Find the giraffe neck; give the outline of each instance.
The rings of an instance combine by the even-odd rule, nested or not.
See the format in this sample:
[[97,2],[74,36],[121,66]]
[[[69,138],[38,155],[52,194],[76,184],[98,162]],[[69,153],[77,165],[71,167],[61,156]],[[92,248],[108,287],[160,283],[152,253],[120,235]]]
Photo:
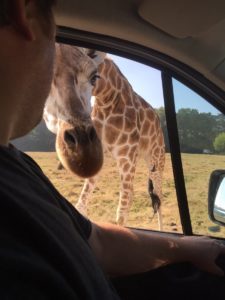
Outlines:
[[97,81],[96,85],[93,90],[93,95],[95,96],[97,105],[102,108],[107,108],[113,105],[114,105],[119,101],[121,101],[121,95],[122,95],[124,91],[123,90],[125,85],[130,87],[131,89],[131,87],[123,75],[118,68],[111,59],[106,58],[102,64],[100,66],[98,70],[99,70],[100,79]]

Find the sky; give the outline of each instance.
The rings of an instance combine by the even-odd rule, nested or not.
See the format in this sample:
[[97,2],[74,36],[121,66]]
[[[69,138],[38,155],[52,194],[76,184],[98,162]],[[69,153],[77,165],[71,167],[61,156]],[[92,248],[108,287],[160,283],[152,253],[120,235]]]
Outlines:
[[[145,65],[138,63],[134,61],[110,54],[109,56],[113,59],[118,66],[122,72],[127,78],[131,84],[134,90],[153,106],[154,108],[158,108],[164,105],[162,88],[161,77],[161,72],[155,69]],[[181,83],[173,79],[174,90],[175,104],[177,112],[181,108],[189,108],[196,109],[200,112],[209,112],[213,114],[219,114],[218,110],[216,109],[196,93]]]

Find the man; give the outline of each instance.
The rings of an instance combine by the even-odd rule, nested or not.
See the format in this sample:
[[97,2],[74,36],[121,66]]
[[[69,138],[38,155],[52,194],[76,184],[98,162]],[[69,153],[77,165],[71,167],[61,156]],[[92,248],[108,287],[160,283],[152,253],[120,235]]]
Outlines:
[[112,276],[130,274],[151,270],[163,265],[184,261],[188,261],[205,271],[223,275],[223,271],[215,264],[215,260],[219,254],[225,254],[225,247],[207,238],[186,237],[182,238],[165,238],[156,234],[142,233],[108,224],[94,224],[84,218],[58,193],[33,160],[10,145],[9,140],[26,134],[41,120],[44,103],[50,88],[54,58],[54,48],[55,28],[52,7],[54,1],[48,0],[3,0],[0,5],[0,37],[1,41],[0,54],[0,85],[1,89],[0,112],[0,239],[1,243],[0,252],[0,299],[119,299],[110,287],[105,274]]

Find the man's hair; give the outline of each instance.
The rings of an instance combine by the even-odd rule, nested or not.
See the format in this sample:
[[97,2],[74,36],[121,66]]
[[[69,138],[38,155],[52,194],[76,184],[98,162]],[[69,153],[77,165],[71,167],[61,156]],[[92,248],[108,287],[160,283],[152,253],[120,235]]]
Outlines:
[[[9,16],[11,15],[10,11],[11,7],[11,3],[15,0],[0,0],[0,26],[2,26],[10,24],[10,20]],[[38,8],[43,15],[43,16],[47,18],[50,16],[51,12],[52,6],[56,4],[56,0],[35,0]]]

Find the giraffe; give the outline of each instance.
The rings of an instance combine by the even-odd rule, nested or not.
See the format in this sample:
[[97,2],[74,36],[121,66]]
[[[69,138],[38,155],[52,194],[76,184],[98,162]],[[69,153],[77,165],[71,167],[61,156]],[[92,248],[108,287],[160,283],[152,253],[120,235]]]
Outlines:
[[97,65],[102,62],[104,58],[104,53],[96,51],[95,58],[89,58],[82,48],[74,47],[60,44],[56,44],[56,55],[54,69],[54,74],[50,92],[45,104],[43,116],[47,127],[50,131],[56,134],[56,149],[58,157],[65,167],[75,174],[85,178],[93,176],[99,171],[103,163],[103,151],[101,142],[97,135],[90,116],[91,110],[91,106],[90,101],[92,88],[97,76]]
[[[159,118],[151,105],[146,102],[142,97],[135,93],[128,81],[113,61],[113,60],[106,58],[98,67],[99,78],[95,83],[92,94],[96,98],[92,112],[92,121],[99,137],[103,145],[104,150],[110,152],[116,161],[119,170],[121,182],[119,204],[117,210],[116,222],[121,225],[125,225],[133,197],[133,181],[138,157],[141,156],[145,159],[149,172],[148,189],[152,202],[154,213],[158,214],[159,229],[162,230],[162,223],[161,204],[163,197],[161,185],[165,161],[165,149],[164,138]],[[88,201],[96,183],[97,177],[92,177],[86,179],[76,207],[82,213],[86,216]]]

